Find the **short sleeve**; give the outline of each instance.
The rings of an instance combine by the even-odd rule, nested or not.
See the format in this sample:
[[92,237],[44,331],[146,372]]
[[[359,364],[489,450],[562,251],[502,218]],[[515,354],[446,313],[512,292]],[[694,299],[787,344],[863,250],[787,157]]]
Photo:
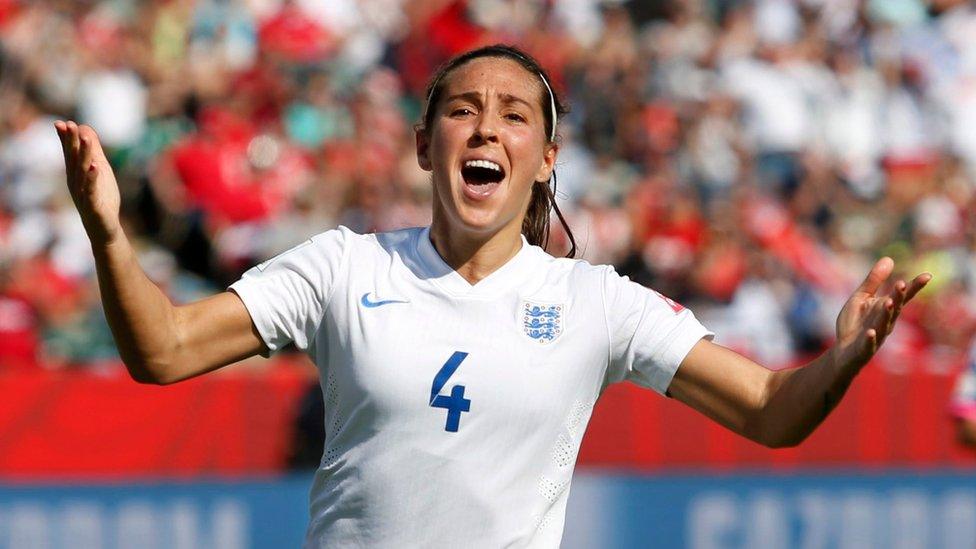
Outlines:
[[246,271],[238,281],[228,287],[241,298],[270,354],[293,342],[302,351],[308,350],[326,310],[338,278],[343,268],[349,240],[348,229],[340,227],[320,234]]
[[660,393],[665,394],[677,369],[692,347],[702,338],[711,339],[714,335],[701,324],[690,310],[662,295],[617,274],[612,268],[608,268],[604,275],[603,288],[610,344],[609,364],[605,384],[627,380]]

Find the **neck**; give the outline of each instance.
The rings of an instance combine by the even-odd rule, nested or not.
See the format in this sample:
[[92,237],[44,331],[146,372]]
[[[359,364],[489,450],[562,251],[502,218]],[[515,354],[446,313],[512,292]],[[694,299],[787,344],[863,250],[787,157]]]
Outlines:
[[488,235],[471,234],[464,231],[452,231],[446,224],[435,219],[431,226],[430,236],[434,247],[447,264],[473,286],[502,266],[518,253],[523,244],[519,227],[506,227],[496,233]]

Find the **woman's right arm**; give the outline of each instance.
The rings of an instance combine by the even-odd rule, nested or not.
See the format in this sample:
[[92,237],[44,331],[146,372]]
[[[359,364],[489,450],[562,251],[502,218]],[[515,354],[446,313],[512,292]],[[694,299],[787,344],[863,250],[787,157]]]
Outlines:
[[120,196],[117,182],[93,129],[70,122],[59,121],[55,125],[63,146],[69,191],[81,217],[92,246],[102,303],[120,355],[133,379],[142,383],[169,384],[198,375],[262,352],[265,347],[242,301],[234,293],[226,292],[183,306],[174,306],[167,297],[146,275],[138,263],[135,252],[122,229],[119,217]]

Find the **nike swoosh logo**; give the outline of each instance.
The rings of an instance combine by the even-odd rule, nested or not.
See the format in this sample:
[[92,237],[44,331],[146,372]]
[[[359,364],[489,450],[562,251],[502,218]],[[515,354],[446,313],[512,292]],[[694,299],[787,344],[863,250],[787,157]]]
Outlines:
[[363,294],[361,299],[361,303],[364,307],[371,308],[379,307],[384,305],[396,303],[409,303],[408,301],[396,300],[391,300],[369,301],[369,292]]

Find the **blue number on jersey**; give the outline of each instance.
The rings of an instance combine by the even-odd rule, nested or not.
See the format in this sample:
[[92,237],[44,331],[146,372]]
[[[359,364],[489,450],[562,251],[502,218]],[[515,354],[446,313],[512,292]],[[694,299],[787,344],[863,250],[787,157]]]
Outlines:
[[433,380],[429,405],[433,407],[445,408],[448,412],[445,430],[449,432],[457,432],[458,430],[461,412],[470,412],[470,400],[464,398],[465,387],[461,385],[454,385],[449,396],[439,394],[449,379],[469,354],[457,351],[447,360],[435,376]]

